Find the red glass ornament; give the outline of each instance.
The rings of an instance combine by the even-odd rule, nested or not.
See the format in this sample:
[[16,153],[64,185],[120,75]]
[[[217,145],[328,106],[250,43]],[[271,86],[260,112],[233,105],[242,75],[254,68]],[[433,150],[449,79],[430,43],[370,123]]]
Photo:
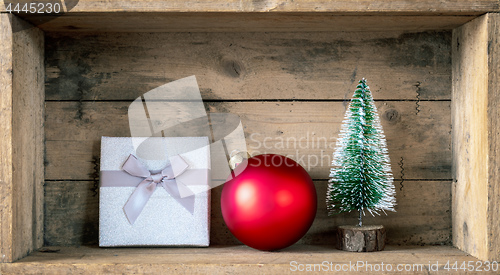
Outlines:
[[235,168],[236,177],[226,182],[223,188],[221,198],[221,207],[224,220],[232,234],[243,243],[256,249],[269,251],[281,249],[290,246],[303,237],[312,224],[316,214],[317,204],[317,197],[315,187],[307,171],[291,159],[280,155],[264,154],[245,160],[245,165],[240,165]]

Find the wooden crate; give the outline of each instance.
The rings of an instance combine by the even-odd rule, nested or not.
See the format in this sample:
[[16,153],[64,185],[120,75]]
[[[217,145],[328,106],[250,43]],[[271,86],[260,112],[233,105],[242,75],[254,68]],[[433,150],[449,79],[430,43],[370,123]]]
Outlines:
[[[499,53],[499,5],[497,1],[326,1],[104,1],[80,0],[77,6],[63,16],[39,25],[44,18],[34,15],[13,16],[5,12],[0,13],[0,85],[0,229],[0,271],[6,273],[66,273],[70,272],[119,273],[174,271],[190,273],[265,273],[291,273],[290,261],[309,263],[358,261],[419,264],[439,260],[441,270],[446,261],[500,260],[499,224],[500,208],[497,146],[500,127],[497,120]],[[251,154],[271,152],[294,156],[304,163],[313,178],[318,192],[318,214],[310,232],[296,245],[279,253],[259,252],[243,246],[227,231],[218,204],[222,187],[213,190],[211,241],[213,246],[207,249],[101,249],[97,247],[98,211],[97,185],[100,136],[129,136],[127,109],[132,100],[157,86],[193,74],[197,76],[207,112],[231,112],[241,116]],[[388,229],[389,245],[386,252],[363,255],[334,251],[334,226],[355,222],[356,214],[327,217],[324,200],[331,156],[347,101],[360,77],[366,77],[373,91],[387,136],[397,192],[397,213],[366,219],[368,223],[383,223]]]

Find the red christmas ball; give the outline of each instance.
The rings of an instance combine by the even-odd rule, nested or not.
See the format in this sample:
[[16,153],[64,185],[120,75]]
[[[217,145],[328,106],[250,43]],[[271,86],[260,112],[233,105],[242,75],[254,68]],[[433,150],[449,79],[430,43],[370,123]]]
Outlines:
[[303,237],[312,224],[316,214],[317,204],[317,197],[315,187],[307,171],[291,159],[280,155],[264,154],[250,158],[235,168],[236,177],[226,182],[223,188],[221,198],[221,206],[223,218],[231,233],[244,244],[257,249],[270,251],[284,248],[293,244]]

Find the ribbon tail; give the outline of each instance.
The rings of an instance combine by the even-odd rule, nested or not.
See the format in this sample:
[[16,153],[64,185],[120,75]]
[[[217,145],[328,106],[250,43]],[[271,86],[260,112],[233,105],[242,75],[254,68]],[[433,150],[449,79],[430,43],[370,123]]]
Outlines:
[[[168,184],[163,181],[161,183],[164,189],[180,204],[187,210],[192,214],[194,213],[194,209],[195,199],[194,193],[186,186],[181,183],[178,182],[174,184]],[[181,196],[179,188],[180,189],[182,189],[182,193],[185,194],[189,191],[192,195],[185,197]]]
[[129,222],[129,223],[133,225],[145,206],[147,202],[154,192],[156,188],[156,184],[154,184],[150,179],[145,179],[140,183],[131,195],[128,200],[126,204],[124,205],[123,210]]

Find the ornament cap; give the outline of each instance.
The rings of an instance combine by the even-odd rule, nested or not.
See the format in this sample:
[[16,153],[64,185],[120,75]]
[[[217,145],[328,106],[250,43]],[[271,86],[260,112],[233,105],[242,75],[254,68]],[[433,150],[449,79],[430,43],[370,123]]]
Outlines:
[[233,150],[230,154],[229,167],[233,170],[241,163],[246,159],[250,158],[251,157],[248,152],[244,151],[237,150]]

